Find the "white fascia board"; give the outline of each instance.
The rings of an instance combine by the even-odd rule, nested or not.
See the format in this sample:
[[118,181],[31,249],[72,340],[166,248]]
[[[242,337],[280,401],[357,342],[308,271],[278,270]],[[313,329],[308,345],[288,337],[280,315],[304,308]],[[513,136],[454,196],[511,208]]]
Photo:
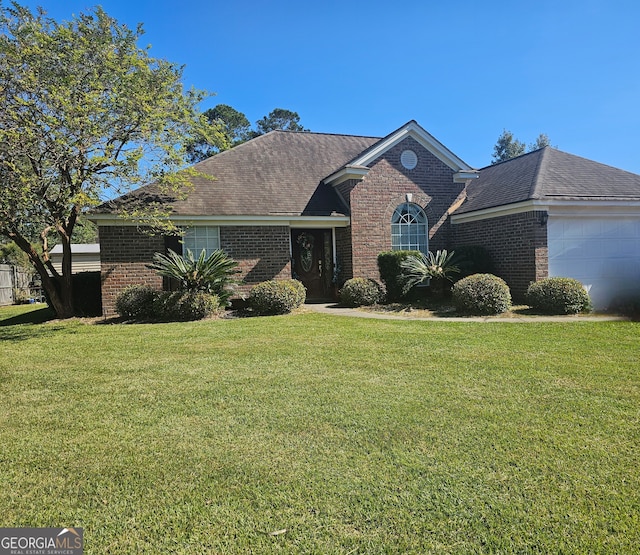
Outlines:
[[451,217],[452,224],[457,224],[528,212],[535,210],[546,210],[550,217],[559,216],[589,216],[598,217],[636,214],[640,217],[640,200],[560,200],[546,199],[544,200],[530,200],[512,204],[489,208],[468,213],[458,214],[454,213]]
[[369,167],[349,165],[342,168],[333,174],[324,179],[323,183],[334,186],[334,187],[348,180],[353,179],[361,180],[369,173]]
[[468,213],[458,214],[452,214],[451,219],[451,224],[456,224],[470,222],[526,212],[534,210],[544,210],[548,205],[546,202],[531,200],[527,201],[480,210]]
[[415,122],[412,121],[384,140],[380,142],[377,146],[359,158],[353,161],[353,165],[367,166],[367,165],[408,137],[411,137],[445,164],[455,171],[473,172],[474,170]]
[[[346,227],[350,225],[350,217],[345,215],[327,216],[310,216],[284,215],[246,216],[239,215],[227,216],[171,216],[171,221],[178,226],[208,225],[213,226],[280,226],[321,228]],[[136,227],[145,225],[138,222],[125,220],[111,214],[92,215],[90,219],[100,226],[132,226]]]

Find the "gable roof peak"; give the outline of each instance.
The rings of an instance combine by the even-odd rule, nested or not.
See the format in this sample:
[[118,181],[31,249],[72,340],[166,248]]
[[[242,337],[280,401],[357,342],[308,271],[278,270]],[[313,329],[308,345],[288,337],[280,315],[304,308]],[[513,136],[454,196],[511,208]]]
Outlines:
[[414,120],[410,120],[402,126],[385,137],[352,160],[349,164],[359,166],[365,166],[372,162],[386,152],[408,137],[412,137],[427,150],[456,172],[472,172],[476,171],[441,143]]

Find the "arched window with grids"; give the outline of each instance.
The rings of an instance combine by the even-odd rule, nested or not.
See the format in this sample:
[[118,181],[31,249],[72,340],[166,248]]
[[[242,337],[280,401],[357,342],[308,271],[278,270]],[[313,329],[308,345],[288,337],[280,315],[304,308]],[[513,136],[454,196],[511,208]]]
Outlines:
[[400,205],[396,208],[392,217],[391,230],[392,250],[417,250],[427,254],[428,251],[428,225],[426,215],[424,211],[419,205],[407,202]]

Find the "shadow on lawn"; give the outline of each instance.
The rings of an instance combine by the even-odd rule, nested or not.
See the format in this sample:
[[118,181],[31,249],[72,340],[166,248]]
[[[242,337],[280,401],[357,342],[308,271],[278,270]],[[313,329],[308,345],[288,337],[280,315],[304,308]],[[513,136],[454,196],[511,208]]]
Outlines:
[[54,311],[46,307],[21,314],[2,319],[0,321],[0,341],[23,341],[31,339],[42,334],[51,332],[54,328],[49,326],[43,327],[33,327],[33,325],[41,324],[49,321],[55,318]]
[[1,327],[25,324],[40,324],[55,318],[55,312],[48,307],[45,307],[40,309],[34,310],[18,315],[0,320],[0,325]]

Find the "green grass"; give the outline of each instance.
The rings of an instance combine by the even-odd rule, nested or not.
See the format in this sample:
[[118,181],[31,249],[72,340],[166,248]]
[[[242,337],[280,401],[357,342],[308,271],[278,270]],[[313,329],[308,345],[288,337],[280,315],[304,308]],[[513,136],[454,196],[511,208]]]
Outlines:
[[84,526],[85,553],[634,553],[640,543],[640,324],[623,322],[525,323],[468,323],[373,320],[315,314],[157,325],[87,325],[77,321],[28,324],[30,308],[0,308],[0,526]]

